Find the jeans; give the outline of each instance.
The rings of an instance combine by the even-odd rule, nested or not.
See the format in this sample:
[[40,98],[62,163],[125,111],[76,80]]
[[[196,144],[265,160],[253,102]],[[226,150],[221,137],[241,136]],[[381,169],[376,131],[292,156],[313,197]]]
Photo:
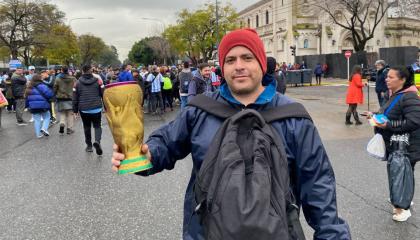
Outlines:
[[102,132],[101,123],[101,112],[93,114],[86,113],[80,112],[80,115],[83,123],[85,138],[85,142],[88,146],[92,146],[91,131],[92,124],[93,126],[95,134],[95,142],[96,142],[100,143],[101,139]]
[[159,107],[162,114],[164,111],[163,101],[162,94],[161,92],[157,92],[155,93],[151,93],[152,103],[152,112],[156,112],[159,105]]
[[172,89],[168,90],[162,90],[163,97],[164,109],[165,111],[166,107],[166,105],[167,103],[172,111],[173,108],[173,102]]
[[15,98],[8,98],[7,100],[9,104],[8,104],[6,108],[8,112],[9,111],[16,110],[16,103],[14,99]]
[[16,106],[16,118],[18,123],[24,122],[23,118],[23,114],[25,107],[25,99],[23,98],[19,98],[21,99],[17,99],[15,100]]
[[33,113],[34,125],[35,133],[37,137],[40,137],[41,135],[41,129],[45,131],[47,131],[49,126],[51,116],[49,111],[47,109],[46,111],[38,113]]
[[188,96],[182,96],[180,97],[181,99],[181,110],[182,110],[187,106],[188,100]]
[[386,102],[386,101],[384,97],[385,93],[383,92],[377,92],[378,102],[381,108]]

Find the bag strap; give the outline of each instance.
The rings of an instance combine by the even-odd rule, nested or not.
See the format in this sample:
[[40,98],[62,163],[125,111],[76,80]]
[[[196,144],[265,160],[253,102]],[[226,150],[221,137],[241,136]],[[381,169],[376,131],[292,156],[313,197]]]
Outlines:
[[[201,109],[217,117],[225,119],[229,118],[237,113],[241,111],[241,110],[229,105],[215,100],[205,95],[201,94],[191,99],[191,100],[188,104],[189,106],[193,106]],[[264,118],[267,123],[271,123],[275,121],[291,118],[304,118],[308,119],[312,121],[312,119],[302,104],[298,103],[292,103],[281,106],[270,108],[267,110],[261,111],[260,113]]]
[[389,113],[392,109],[402,96],[404,94],[398,94],[393,100],[387,109],[385,110],[384,115],[388,116]]

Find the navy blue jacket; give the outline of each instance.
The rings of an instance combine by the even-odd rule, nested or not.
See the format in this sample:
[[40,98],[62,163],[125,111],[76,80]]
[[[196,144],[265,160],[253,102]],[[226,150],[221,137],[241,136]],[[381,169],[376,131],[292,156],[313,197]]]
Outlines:
[[388,88],[386,84],[386,80],[388,72],[388,67],[385,67],[378,71],[377,72],[376,79],[376,83],[375,90],[377,93],[386,92],[388,91]]
[[31,112],[36,112],[40,110],[48,110],[50,107],[50,100],[54,95],[54,94],[53,90],[44,83],[40,83],[36,85],[35,85],[29,93],[26,100],[27,101],[27,105]]
[[[315,231],[314,240],[347,240],[351,239],[348,225],[338,217],[336,202],[336,190],[334,173],[326,152],[314,124],[309,120],[296,118],[272,123],[285,143],[291,176],[291,184],[297,200],[297,205],[302,206],[307,222]],[[165,170],[170,170],[174,168],[176,161],[183,159],[191,153],[193,161],[193,167],[190,180],[186,192],[184,206],[183,240],[204,239],[202,228],[199,223],[197,215],[193,213],[196,206],[193,190],[193,186],[196,179],[196,175],[204,159],[205,155],[216,132],[224,121],[197,108],[187,106],[176,119],[153,132],[147,141],[152,157],[153,168],[148,174],[157,173]],[[246,107],[260,110],[271,107],[283,105],[292,102],[292,100],[276,92],[274,80],[265,89],[254,104]],[[219,101],[246,108],[233,98],[225,83],[218,92],[205,94]]]

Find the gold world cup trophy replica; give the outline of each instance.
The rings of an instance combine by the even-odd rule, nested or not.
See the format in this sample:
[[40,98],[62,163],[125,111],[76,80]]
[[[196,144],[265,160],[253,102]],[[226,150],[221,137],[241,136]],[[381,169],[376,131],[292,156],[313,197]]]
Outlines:
[[146,156],[141,154],[141,145],[143,142],[144,133],[143,110],[141,105],[143,97],[143,94],[137,82],[130,81],[128,82],[123,82],[108,84],[104,93],[104,102],[106,109],[106,117],[113,136],[114,141],[118,146],[120,151],[125,155],[125,159],[121,163],[118,173],[123,174],[134,173],[144,171],[153,167],[151,163]]

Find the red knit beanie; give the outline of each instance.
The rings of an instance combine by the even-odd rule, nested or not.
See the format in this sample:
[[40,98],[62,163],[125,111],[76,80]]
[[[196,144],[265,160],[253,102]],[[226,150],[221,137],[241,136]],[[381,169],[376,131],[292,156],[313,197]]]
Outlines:
[[219,63],[221,67],[223,75],[224,73],[224,64],[225,58],[228,52],[233,48],[237,46],[242,46],[248,48],[254,55],[258,61],[264,74],[265,74],[267,69],[266,56],[263,42],[259,37],[256,31],[252,29],[247,28],[245,29],[241,29],[233,31],[225,35],[221,41],[219,47]]

